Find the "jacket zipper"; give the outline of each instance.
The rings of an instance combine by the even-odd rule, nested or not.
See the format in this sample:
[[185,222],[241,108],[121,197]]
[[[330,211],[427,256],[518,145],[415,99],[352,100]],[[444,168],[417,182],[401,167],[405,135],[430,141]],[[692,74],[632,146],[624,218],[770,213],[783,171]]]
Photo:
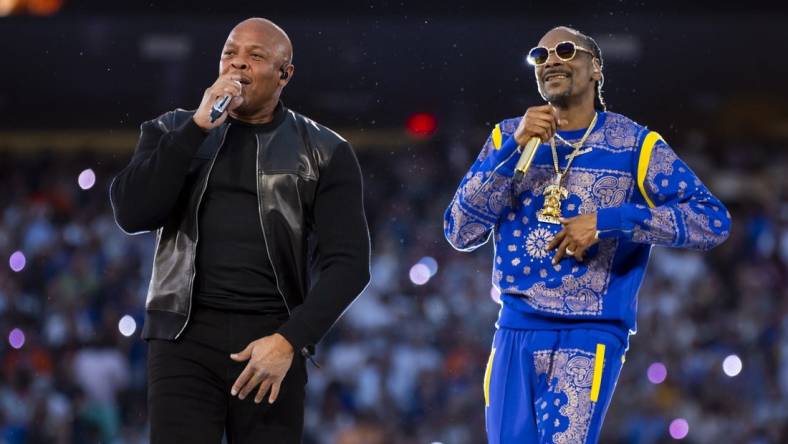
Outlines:
[[262,194],[260,189],[261,181],[260,176],[262,172],[262,169],[260,165],[260,151],[261,145],[259,135],[255,133],[256,145],[256,181],[258,200],[258,214],[260,223],[260,227],[262,232],[267,255],[271,264],[275,280],[277,291],[282,298],[286,308],[289,318],[292,315],[289,306],[280,286],[275,264],[271,255],[263,222],[262,211]]
[[[271,264],[272,269],[276,283],[277,291],[282,298],[288,313],[288,317],[292,316],[291,310],[280,286],[275,264],[271,255],[263,222],[261,201],[262,202],[262,195],[260,190],[262,169],[260,165],[260,151],[261,145],[259,135],[255,133],[256,145],[257,143],[256,158],[256,174],[257,172],[256,182],[258,198],[258,214],[260,223],[260,227],[262,232],[267,255]],[[307,347],[304,347],[298,351],[301,355],[312,362],[316,367],[321,368],[313,359]]]
[[[227,123],[221,138],[217,150],[212,159],[195,209],[195,229],[196,227],[195,239],[193,247],[193,258],[196,258],[197,244],[199,240],[199,209],[207,187],[213,167],[224,142],[231,123]],[[177,339],[182,334],[189,322],[192,308],[193,296],[193,285],[196,274],[196,264],[195,260],[192,260],[192,273],[189,286],[189,304],[186,321],[180,331],[176,334],[175,339]]]

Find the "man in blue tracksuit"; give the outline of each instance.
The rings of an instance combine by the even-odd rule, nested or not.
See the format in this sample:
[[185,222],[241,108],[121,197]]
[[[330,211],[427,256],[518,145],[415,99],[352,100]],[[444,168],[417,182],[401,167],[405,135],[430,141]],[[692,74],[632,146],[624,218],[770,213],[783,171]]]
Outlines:
[[[501,292],[501,310],[484,381],[487,432],[489,443],[596,443],[628,346],[628,335],[635,332],[637,295],[653,244],[707,250],[725,241],[730,229],[730,214],[658,134],[617,113],[606,112],[601,93],[603,80],[601,51],[594,40],[578,31],[560,26],[547,33],[529,54],[529,61],[534,67],[538,88],[547,105],[530,107],[522,118],[507,119],[496,125],[479,156],[461,182],[445,215],[444,234],[455,249],[468,252],[485,243],[492,233],[495,246],[493,283]],[[522,178],[515,179],[514,170],[523,145],[536,136],[541,142],[531,165]]]

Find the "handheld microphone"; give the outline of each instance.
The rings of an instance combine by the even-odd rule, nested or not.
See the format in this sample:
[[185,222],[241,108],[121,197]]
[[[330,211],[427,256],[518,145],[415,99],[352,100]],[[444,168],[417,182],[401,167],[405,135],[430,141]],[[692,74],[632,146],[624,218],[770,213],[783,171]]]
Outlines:
[[530,139],[522,150],[520,157],[515,167],[515,174],[514,179],[517,181],[521,180],[525,175],[531,164],[538,148],[541,143],[541,139],[535,136]]
[[213,123],[225,112],[231,101],[232,96],[226,95],[224,97],[217,99],[211,109],[210,116],[210,122]]

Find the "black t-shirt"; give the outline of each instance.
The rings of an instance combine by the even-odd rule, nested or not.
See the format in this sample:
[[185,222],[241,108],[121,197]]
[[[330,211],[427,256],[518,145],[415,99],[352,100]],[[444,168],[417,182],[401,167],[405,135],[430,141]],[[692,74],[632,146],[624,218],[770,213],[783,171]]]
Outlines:
[[258,208],[256,159],[258,150],[256,135],[272,131],[282,122],[285,116],[285,110],[280,102],[271,122],[263,124],[248,124],[228,117],[230,126],[224,143],[217,154],[201,204],[199,218],[199,236],[197,247],[196,304],[224,310],[262,313],[277,316],[288,314],[283,298],[277,290],[275,277],[266,247]]
[[[194,291],[195,303],[211,304],[232,310],[269,312],[282,319],[285,314],[284,303],[275,290],[275,281],[263,241],[257,206],[255,179],[256,149],[255,131],[269,132],[291,117],[290,111],[280,105],[271,123],[257,126],[233,123],[228,130],[228,138],[218,155],[199,214],[199,240],[197,244],[197,274]],[[310,216],[313,225],[309,229],[320,255],[314,258],[319,275],[315,275],[302,304],[291,308],[292,314],[277,331],[297,350],[318,342],[369,281],[370,242],[364,211],[361,171],[350,144],[337,138],[325,165],[321,166]],[[194,156],[208,135],[191,118],[168,130],[161,120],[145,122],[132,162],[114,179],[110,192],[114,212],[120,226],[130,232],[159,229],[170,218],[177,202],[185,196],[183,186]],[[288,149],[266,145],[259,149]],[[293,122],[304,118],[292,113]],[[315,125],[314,131],[329,131]],[[326,133],[326,142],[334,138]],[[292,131],[299,132],[294,125]]]

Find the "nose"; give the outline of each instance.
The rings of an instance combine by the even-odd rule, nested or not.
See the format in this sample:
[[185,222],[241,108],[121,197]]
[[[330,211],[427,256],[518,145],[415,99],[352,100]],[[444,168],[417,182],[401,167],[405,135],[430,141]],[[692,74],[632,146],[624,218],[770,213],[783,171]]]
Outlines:
[[247,68],[248,66],[247,62],[243,59],[239,57],[235,57],[230,63],[230,64],[234,69],[243,70]]
[[555,50],[550,50],[552,51],[549,51],[547,59],[544,65],[545,68],[553,66],[560,65],[564,64],[565,62],[558,57]]

